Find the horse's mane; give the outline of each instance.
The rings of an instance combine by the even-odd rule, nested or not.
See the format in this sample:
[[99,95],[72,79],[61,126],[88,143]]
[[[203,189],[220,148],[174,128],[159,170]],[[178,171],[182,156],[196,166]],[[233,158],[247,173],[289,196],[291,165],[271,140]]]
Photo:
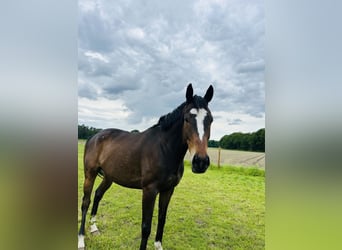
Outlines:
[[[177,121],[182,118],[183,111],[184,107],[187,103],[188,102],[184,102],[171,112],[167,114],[160,117],[158,123],[152,127],[161,126],[162,130],[167,130],[172,127],[173,124]],[[208,104],[207,103],[204,98],[196,95],[193,97],[192,103],[193,102],[195,108],[202,108],[207,107]]]
[[160,117],[158,123],[152,127],[161,126],[162,130],[167,130],[177,121],[181,118],[182,118],[183,110],[183,109],[186,104],[186,102],[184,102],[171,112],[167,114]]

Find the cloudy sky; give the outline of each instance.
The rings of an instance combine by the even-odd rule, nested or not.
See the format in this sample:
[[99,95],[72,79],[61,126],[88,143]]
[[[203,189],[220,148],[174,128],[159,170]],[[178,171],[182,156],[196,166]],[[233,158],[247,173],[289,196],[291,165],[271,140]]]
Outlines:
[[168,113],[185,101],[185,92],[187,84],[191,82],[197,95],[203,95],[211,83],[214,87],[214,97],[209,106],[214,116],[211,139],[220,139],[223,135],[235,132],[252,132],[265,127],[264,35],[264,7],[262,1],[242,0],[203,0],[186,1],[182,0],[162,1],[131,1],[79,0],[78,79],[78,123],[99,128],[113,127],[128,130],[137,129],[141,131],[155,124],[161,115]]

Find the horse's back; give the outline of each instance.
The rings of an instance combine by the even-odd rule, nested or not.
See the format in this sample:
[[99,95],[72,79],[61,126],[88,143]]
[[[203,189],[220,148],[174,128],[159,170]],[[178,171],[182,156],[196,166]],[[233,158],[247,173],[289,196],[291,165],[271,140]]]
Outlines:
[[128,132],[122,130],[116,129],[106,129],[99,132],[87,140],[84,151],[84,160],[85,166],[88,165],[99,165],[98,161],[101,154],[106,144],[107,144],[114,139],[120,135],[128,133]]
[[107,178],[110,178],[112,181],[124,186],[140,188],[141,182],[141,176],[140,153],[139,148],[141,148],[140,144],[143,139],[142,133],[133,133],[118,129],[106,129],[101,131],[88,140],[86,144],[84,156],[84,166],[90,168],[98,169],[100,166]]

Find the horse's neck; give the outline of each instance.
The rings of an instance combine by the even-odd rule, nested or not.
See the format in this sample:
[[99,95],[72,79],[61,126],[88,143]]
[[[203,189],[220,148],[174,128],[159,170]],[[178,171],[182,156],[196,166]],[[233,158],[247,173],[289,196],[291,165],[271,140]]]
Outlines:
[[181,161],[183,161],[185,155],[188,148],[187,144],[183,139],[183,133],[182,129],[183,125],[181,122],[177,122],[179,123],[174,124],[169,130],[164,132],[166,134],[164,135],[167,140],[168,146],[172,150],[175,155],[175,157],[179,159]]

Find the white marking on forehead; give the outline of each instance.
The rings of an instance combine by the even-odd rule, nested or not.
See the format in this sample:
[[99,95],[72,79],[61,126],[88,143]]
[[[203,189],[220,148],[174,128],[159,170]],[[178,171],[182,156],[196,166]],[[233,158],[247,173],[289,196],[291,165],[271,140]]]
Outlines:
[[193,108],[190,110],[191,115],[192,114],[198,115],[196,114],[198,113],[197,109]]
[[196,119],[197,124],[197,128],[200,140],[202,140],[204,135],[204,120],[207,114],[207,112],[206,110],[202,108],[197,110],[198,109],[192,108],[190,111],[190,113],[196,115],[195,119]]

